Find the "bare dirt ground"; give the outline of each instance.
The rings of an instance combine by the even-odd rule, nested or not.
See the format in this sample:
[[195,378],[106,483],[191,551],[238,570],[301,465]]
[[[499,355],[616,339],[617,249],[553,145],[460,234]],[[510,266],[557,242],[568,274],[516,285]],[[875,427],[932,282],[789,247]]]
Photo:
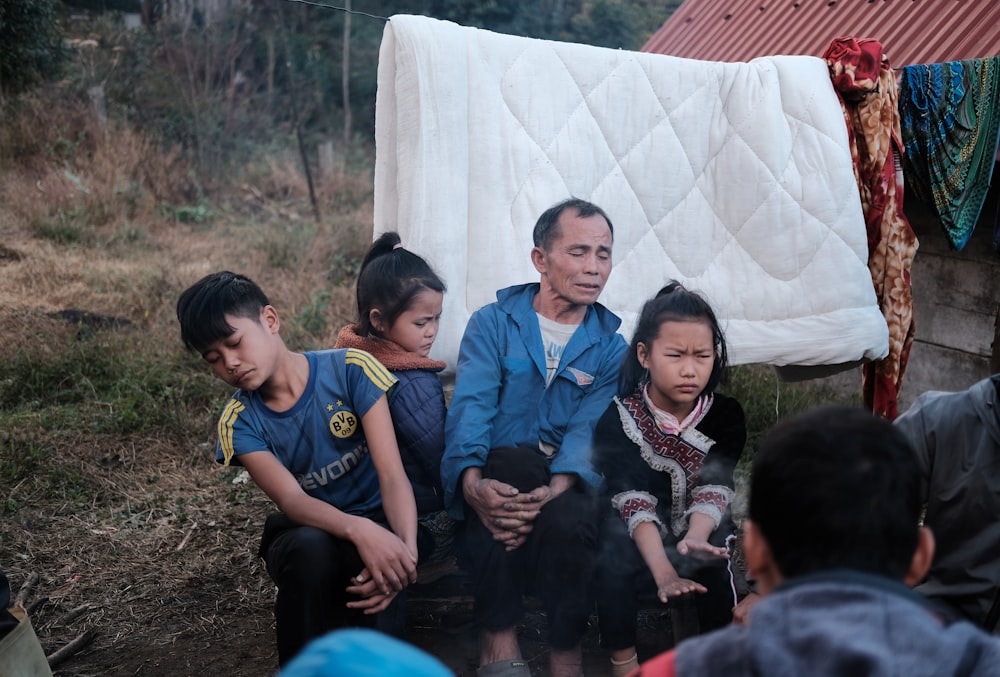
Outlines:
[[[6,535],[24,546],[1,555],[15,595],[34,573],[39,576],[26,601],[37,633],[48,655],[84,634],[90,635],[87,645],[54,668],[56,677],[163,675],[265,676],[276,673],[272,611],[273,587],[255,554],[260,522],[271,505],[253,490],[252,497],[236,507],[203,495],[200,508],[183,526],[137,525],[135,532],[90,522],[86,515],[58,516],[25,510],[3,524]],[[456,675],[473,677],[477,663],[477,631],[460,576],[450,576],[412,589],[407,609],[406,639],[441,659]],[[535,676],[547,676],[546,625],[543,613],[529,609],[518,631],[523,650]],[[670,647],[672,634],[667,613],[647,610],[640,619],[640,658],[647,658]],[[586,672],[590,675],[607,674],[608,655],[599,648],[594,618],[584,643]],[[212,484],[213,464],[194,460],[191,469],[192,492]],[[100,450],[97,462],[107,467],[111,477],[129,461]],[[169,449],[147,449],[151,458],[168,456]],[[157,466],[155,459],[146,472]]]

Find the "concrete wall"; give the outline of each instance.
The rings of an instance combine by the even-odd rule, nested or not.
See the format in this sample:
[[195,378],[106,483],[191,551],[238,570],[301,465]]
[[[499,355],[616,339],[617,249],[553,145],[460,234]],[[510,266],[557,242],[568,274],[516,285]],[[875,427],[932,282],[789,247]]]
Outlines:
[[994,182],[970,242],[959,253],[950,249],[940,223],[915,198],[903,206],[921,243],[911,271],[916,337],[904,381],[903,390],[907,403],[924,390],[960,390],[989,375],[997,312],[1000,301],[1000,257],[992,246],[994,223],[997,217],[998,193],[995,171]]

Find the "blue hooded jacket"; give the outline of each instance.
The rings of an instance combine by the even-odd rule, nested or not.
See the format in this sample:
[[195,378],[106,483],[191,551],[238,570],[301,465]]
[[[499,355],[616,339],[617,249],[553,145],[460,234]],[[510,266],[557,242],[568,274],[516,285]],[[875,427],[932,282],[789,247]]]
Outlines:
[[593,428],[616,393],[618,375],[627,344],[617,332],[621,320],[597,302],[588,308],[585,318],[568,343],[550,384],[546,387],[546,362],[538,319],[532,303],[541,286],[535,283],[506,288],[497,292],[497,301],[477,310],[470,319],[462,339],[456,371],[456,387],[449,407],[445,431],[446,447],[441,467],[446,506],[453,518],[464,519],[464,506],[459,485],[460,474],[468,467],[482,467],[491,448],[524,446],[538,448],[541,441],[558,449],[550,460],[551,473],[576,474],[590,486],[601,487],[601,479],[591,465]]

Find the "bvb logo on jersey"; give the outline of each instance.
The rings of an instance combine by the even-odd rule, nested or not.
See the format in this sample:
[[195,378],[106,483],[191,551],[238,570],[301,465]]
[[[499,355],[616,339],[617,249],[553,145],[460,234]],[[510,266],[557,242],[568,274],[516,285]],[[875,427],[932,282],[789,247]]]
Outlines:
[[356,415],[352,412],[348,410],[338,410],[331,418],[329,422],[329,427],[331,432],[335,437],[343,439],[352,436],[357,430],[359,421]]

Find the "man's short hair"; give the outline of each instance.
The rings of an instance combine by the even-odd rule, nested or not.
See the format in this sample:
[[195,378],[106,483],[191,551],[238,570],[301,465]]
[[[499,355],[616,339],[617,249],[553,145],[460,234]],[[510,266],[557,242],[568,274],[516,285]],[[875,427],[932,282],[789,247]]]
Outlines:
[[226,316],[249,318],[259,321],[260,311],[269,304],[268,298],[257,284],[245,276],[227,271],[221,271],[207,275],[183,292],[177,302],[176,312],[181,328],[181,337],[186,349],[201,353],[217,342],[230,336],[236,330],[226,321]]
[[568,209],[575,209],[579,217],[585,218],[596,215],[602,216],[607,223],[613,239],[613,226],[610,219],[603,209],[592,203],[582,199],[573,197],[562,201],[546,210],[538,219],[533,229],[533,245],[549,252],[550,244],[559,236],[558,221],[562,213]]
[[851,568],[902,580],[908,570],[917,545],[921,509],[919,468],[905,436],[888,421],[858,407],[823,406],[779,422],[760,442],[752,468],[749,508],[749,515],[769,545],[774,561],[785,578],[836,568]]

